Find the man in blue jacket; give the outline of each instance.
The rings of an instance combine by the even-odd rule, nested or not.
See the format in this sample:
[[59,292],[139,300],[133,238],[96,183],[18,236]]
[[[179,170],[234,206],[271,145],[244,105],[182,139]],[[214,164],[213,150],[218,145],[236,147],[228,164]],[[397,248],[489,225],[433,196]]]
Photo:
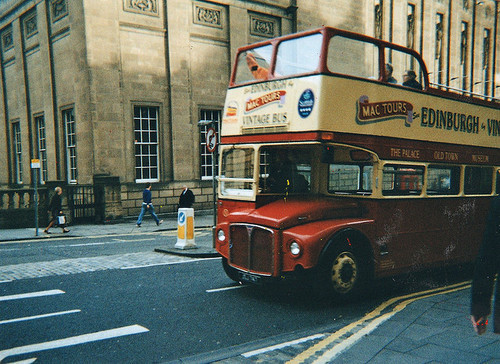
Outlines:
[[[487,220],[485,233],[484,233],[480,250],[476,263],[472,285],[471,312],[471,318],[475,331],[480,335],[486,331],[488,321],[487,318],[491,311],[491,302],[495,280],[495,276],[500,273],[500,195],[493,199]],[[500,285],[498,281],[496,287],[494,309],[494,332],[500,335]]]
[[155,214],[154,207],[152,203],[152,197],[151,190],[152,186],[149,182],[143,192],[143,197],[142,208],[137,221],[137,227],[141,227],[142,220],[146,211],[149,211],[152,216],[154,219],[157,225],[160,225],[163,221],[164,220],[159,220],[158,216]]

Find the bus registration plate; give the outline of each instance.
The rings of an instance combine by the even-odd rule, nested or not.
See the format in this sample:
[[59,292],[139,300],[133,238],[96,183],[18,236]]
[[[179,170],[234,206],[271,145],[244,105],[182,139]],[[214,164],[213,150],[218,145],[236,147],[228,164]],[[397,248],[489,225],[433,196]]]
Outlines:
[[260,276],[245,272],[239,272],[240,278],[242,281],[250,283],[258,283],[261,279],[261,277]]

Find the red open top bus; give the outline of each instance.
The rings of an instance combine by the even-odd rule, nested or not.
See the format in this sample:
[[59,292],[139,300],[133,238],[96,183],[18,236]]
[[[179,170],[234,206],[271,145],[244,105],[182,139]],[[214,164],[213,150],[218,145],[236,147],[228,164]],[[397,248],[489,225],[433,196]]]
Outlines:
[[[500,192],[500,102],[490,97],[480,98],[434,88],[429,83],[427,70],[421,57],[413,50],[359,34],[325,27],[319,29],[286,36],[239,48],[227,94],[221,130],[221,137],[216,248],[223,258],[224,269],[231,279],[254,282],[267,278],[281,278],[291,274],[313,273],[311,277],[336,296],[345,297],[357,294],[370,279],[426,268],[469,262],[476,257],[491,197]],[[393,68],[393,78],[387,73]]]

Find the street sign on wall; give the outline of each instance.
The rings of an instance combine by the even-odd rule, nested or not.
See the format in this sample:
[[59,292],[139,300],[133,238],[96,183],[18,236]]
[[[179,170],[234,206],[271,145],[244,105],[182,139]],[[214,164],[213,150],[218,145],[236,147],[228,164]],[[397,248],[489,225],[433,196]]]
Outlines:
[[210,128],[207,130],[206,137],[206,147],[207,149],[210,153],[214,152],[217,146],[217,134],[214,128]]

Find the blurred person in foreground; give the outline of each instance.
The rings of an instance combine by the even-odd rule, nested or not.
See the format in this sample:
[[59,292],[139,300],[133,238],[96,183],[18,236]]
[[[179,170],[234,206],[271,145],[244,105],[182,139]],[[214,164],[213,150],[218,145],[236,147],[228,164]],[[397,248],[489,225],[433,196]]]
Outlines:
[[[478,257],[477,256],[472,284],[471,305],[471,318],[475,331],[480,335],[487,331],[488,317],[491,312],[493,290],[495,283],[495,277],[500,271],[500,196],[496,196],[492,201],[486,224],[486,228],[483,237]],[[500,335],[500,285],[497,281],[495,295],[493,327],[495,333]]]

